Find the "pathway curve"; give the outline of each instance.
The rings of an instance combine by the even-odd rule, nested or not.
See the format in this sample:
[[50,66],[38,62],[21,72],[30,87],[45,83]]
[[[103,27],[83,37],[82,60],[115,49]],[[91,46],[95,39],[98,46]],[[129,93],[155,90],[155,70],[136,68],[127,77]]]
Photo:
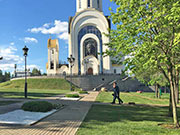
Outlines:
[[26,126],[14,125],[0,125],[0,135],[75,135],[75,134],[86,115],[89,110],[91,106],[95,100],[98,94],[98,92],[89,92],[89,94],[84,96],[85,97],[78,101],[73,101],[61,100],[57,99],[57,97],[53,99],[51,99],[51,102],[60,103],[65,105],[64,109],[60,110],[54,114],[44,119],[38,123],[34,125],[30,126]]

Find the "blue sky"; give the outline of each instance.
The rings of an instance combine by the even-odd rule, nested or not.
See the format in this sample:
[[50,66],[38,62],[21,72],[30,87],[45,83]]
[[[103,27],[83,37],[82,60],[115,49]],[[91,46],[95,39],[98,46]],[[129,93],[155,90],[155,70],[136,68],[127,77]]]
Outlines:
[[[18,71],[24,69],[24,60],[22,48],[26,45],[29,49],[28,56],[28,67],[31,69],[35,67],[39,69],[43,72],[46,72],[47,54],[47,41],[51,34],[52,39],[57,38],[59,39],[60,51],[60,61],[67,61],[68,53],[68,45],[67,32],[68,20],[69,16],[74,16],[76,11],[76,0],[0,0],[0,56],[4,56],[4,59],[0,61],[0,69],[4,71],[8,71],[12,72],[14,69],[14,64],[17,64]],[[108,7],[109,9],[110,5],[113,9],[115,5],[108,0],[103,0],[103,10],[105,15],[110,15]]]

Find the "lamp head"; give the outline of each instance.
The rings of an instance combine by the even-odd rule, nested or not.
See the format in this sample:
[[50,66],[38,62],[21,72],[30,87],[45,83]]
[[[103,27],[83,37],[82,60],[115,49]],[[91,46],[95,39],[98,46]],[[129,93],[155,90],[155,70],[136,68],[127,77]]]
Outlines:
[[67,58],[69,63],[73,63],[75,60],[74,56],[73,58],[72,55],[69,55],[71,56]]
[[27,56],[28,52],[29,49],[25,46],[22,50],[24,51],[24,56]]

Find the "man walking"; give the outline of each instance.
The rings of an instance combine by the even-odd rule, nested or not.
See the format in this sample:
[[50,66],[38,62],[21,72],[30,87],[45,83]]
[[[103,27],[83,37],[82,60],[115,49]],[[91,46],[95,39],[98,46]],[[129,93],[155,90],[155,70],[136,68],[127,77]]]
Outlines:
[[119,98],[119,92],[120,94],[119,88],[120,87],[118,87],[116,82],[114,82],[113,85],[113,89],[114,93],[112,94],[113,96],[113,102],[110,104],[115,104],[116,98],[118,99],[120,105],[121,104],[124,102]]

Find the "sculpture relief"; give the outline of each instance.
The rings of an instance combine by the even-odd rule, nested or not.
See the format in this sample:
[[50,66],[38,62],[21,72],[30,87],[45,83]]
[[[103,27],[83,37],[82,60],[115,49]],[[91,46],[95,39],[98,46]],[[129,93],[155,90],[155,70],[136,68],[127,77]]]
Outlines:
[[85,40],[84,43],[84,49],[85,55],[83,56],[94,55],[96,58],[97,56],[97,44],[96,40],[93,39],[93,38],[89,38]]

